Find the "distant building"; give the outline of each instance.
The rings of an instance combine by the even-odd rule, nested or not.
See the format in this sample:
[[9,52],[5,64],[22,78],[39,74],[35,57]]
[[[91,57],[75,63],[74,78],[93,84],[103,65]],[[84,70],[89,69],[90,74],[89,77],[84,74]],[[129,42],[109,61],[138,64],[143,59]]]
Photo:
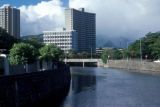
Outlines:
[[44,31],[43,40],[45,44],[55,44],[55,45],[63,50],[67,53],[70,49],[71,50],[77,51],[77,45],[78,47],[77,40],[77,35],[78,35],[76,31],[75,30],[67,31],[63,30],[65,31]]
[[102,48],[96,48],[96,54],[101,55],[104,49]]
[[101,55],[104,50],[111,50],[115,48],[109,47],[104,47],[102,48],[96,48],[96,54]]
[[66,30],[76,30],[78,33],[78,51],[81,52],[90,52],[92,50],[94,53],[96,50],[96,15],[93,13],[91,13],[85,12],[84,8],[83,8],[79,10],[77,10],[69,8],[70,9],[65,9],[65,20]]
[[4,29],[12,36],[17,37],[15,38],[20,38],[20,10],[15,8],[13,8],[10,6],[5,6],[1,8],[0,9],[0,27]]

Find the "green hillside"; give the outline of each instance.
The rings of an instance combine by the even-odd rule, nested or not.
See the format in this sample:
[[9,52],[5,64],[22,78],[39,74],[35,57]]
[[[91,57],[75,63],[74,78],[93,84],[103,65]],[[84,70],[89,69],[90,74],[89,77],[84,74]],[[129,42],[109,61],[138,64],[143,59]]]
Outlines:
[[21,37],[21,39],[25,40],[29,40],[33,38],[39,41],[39,42],[43,42],[43,34],[39,34],[37,35],[29,35]]

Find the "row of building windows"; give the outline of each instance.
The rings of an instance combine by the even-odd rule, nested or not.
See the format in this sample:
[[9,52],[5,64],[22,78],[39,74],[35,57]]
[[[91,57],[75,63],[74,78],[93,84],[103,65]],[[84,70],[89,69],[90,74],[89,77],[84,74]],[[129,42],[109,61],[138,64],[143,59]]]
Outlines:
[[71,46],[59,46],[57,47],[64,48],[71,48]]
[[70,36],[58,35],[55,36],[51,35],[47,35],[46,37],[46,35],[43,37],[48,38],[71,38],[71,34]]
[[58,47],[62,49],[62,50],[67,49],[65,50],[70,49],[73,47],[69,46],[65,46],[55,45]]
[[66,41],[67,42],[71,42],[73,40],[69,39],[44,39],[44,41],[48,41],[57,42],[62,42]]
[[72,43],[54,43],[50,41],[43,41],[46,43],[52,43],[56,45],[72,45]]
[[52,32],[48,33],[45,33],[45,35],[68,35],[72,33],[70,32]]

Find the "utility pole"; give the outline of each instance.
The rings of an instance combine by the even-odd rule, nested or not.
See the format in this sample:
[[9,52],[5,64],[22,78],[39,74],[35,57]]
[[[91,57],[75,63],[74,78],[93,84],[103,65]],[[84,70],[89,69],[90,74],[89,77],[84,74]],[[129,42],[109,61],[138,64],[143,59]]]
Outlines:
[[141,38],[140,39],[140,59],[142,63],[142,49]]
[[92,46],[91,48],[91,60],[92,58]]
[[128,62],[128,53],[129,55],[128,48],[128,41],[127,44],[127,64]]

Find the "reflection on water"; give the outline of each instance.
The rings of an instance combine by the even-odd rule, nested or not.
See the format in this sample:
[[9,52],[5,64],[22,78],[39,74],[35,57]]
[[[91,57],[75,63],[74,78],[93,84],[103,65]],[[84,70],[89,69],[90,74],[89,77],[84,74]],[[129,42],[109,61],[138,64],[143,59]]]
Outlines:
[[[91,88],[92,87],[96,85],[96,76],[94,75],[85,74],[84,72],[86,71],[79,71],[77,70],[76,72],[72,71],[71,70],[72,74],[72,79],[71,88],[73,93],[71,94],[75,93],[74,94],[78,93],[82,91],[84,91]],[[92,73],[94,74],[94,72]]]
[[73,76],[72,79],[72,91],[74,91],[74,93],[78,93],[84,90],[88,89],[93,86],[96,85],[96,76],[92,76],[82,75],[75,75],[77,76]]
[[[93,68],[87,68],[83,69],[83,72],[81,68],[80,69],[78,68],[71,68],[72,78],[71,86],[69,95],[68,96],[65,101],[63,106],[68,107],[77,107],[77,104],[81,104],[81,106],[84,104],[86,104],[85,102],[87,101],[88,102],[92,102],[93,105],[97,104],[95,103],[96,95],[95,91],[96,87],[95,88],[97,80],[96,72],[93,71],[95,70],[90,70]],[[93,96],[93,99],[89,98],[90,94],[92,98]],[[91,105],[87,107],[92,107]],[[89,97],[88,98],[88,99],[85,98]],[[87,104],[88,105],[89,105],[89,103]]]
[[120,70],[103,68],[78,68],[74,67],[76,68],[71,68],[72,78],[72,83],[69,94],[65,100],[61,107],[160,107],[160,76],[156,76],[152,75],[138,73],[132,72],[128,72],[124,70]]

